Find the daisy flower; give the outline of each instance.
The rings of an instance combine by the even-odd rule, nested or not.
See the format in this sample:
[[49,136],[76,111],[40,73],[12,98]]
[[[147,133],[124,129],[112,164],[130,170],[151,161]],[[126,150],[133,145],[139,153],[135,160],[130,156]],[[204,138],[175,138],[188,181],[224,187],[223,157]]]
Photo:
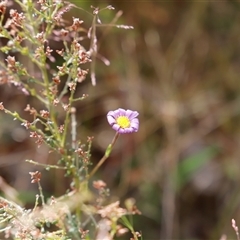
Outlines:
[[140,114],[136,111],[129,110],[125,110],[121,108],[118,109],[114,111],[109,111],[107,115],[107,120],[114,130],[121,134],[136,132],[138,131],[139,127],[139,121],[137,117]]

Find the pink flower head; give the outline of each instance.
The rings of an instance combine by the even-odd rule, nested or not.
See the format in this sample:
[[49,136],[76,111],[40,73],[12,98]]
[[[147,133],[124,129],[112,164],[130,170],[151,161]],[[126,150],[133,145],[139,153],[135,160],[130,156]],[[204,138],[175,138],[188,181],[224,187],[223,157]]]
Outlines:
[[125,110],[121,108],[118,109],[114,111],[109,111],[107,115],[107,119],[112,128],[119,133],[123,134],[128,133],[137,132],[139,128],[139,121],[137,117],[140,114],[136,111],[129,110]]

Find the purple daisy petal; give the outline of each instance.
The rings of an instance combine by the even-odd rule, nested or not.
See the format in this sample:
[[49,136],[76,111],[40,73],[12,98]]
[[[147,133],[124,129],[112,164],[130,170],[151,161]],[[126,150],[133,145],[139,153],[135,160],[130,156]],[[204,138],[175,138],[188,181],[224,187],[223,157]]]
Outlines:
[[125,110],[121,108],[118,109],[114,111],[115,115],[116,118],[120,116],[125,116],[126,114],[126,110]]
[[130,118],[130,117],[133,112],[132,110],[127,109],[126,112],[126,116]]
[[131,128],[135,129],[137,132],[139,127],[139,122],[137,121],[135,122],[131,122]]
[[123,128],[119,128],[118,132],[121,134],[123,134],[128,133],[125,131],[127,130]]
[[135,118],[131,120],[131,123],[138,123],[139,125],[139,119],[137,118]]
[[137,117],[139,114],[137,111],[126,110],[126,116],[129,117],[130,121],[131,120]]
[[107,115],[107,116],[111,115],[109,116],[115,116],[115,111],[109,111]]
[[119,115],[120,114],[118,109],[114,111],[113,110],[113,115],[116,119]]
[[115,122],[116,124],[116,119],[111,115],[107,115],[107,117],[108,123],[112,126]]
[[115,131],[119,131],[119,129],[121,129],[119,125],[115,123],[115,124],[112,125],[112,127]]
[[131,133],[135,131],[134,129],[130,127],[131,128],[125,128],[125,133]]
[[131,120],[131,123],[139,123],[139,119],[137,118],[135,118]]

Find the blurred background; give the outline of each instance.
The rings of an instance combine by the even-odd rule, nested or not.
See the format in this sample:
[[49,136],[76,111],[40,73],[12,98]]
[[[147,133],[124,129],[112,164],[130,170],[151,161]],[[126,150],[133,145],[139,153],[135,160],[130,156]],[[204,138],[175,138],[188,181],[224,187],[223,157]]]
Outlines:
[[[106,182],[111,192],[111,198],[119,198],[123,201],[129,197],[136,199],[136,203],[143,215],[134,217],[134,229],[143,233],[143,239],[225,239],[237,239],[230,223],[233,217],[240,226],[240,74],[240,1],[156,1],[152,0],[144,1],[90,1],[71,1],[87,11],[92,12],[91,5],[98,7],[105,7],[110,4],[115,7],[115,11],[105,10],[100,13],[101,23],[110,23],[121,9],[123,13],[116,23],[130,25],[135,29],[98,28],[99,53],[111,61],[110,67],[99,60],[96,64],[97,85],[93,87],[89,76],[76,92],[80,96],[84,93],[90,96],[84,101],[76,104],[78,124],[78,138],[84,142],[88,136],[94,136],[92,156],[93,164],[97,163],[114,136],[114,132],[106,121],[106,115],[109,110],[114,110],[120,107],[140,112],[140,129],[138,133],[121,136],[110,157],[94,177]],[[54,164],[56,159],[49,157],[47,147],[38,148],[25,129],[8,115],[0,112],[0,189],[10,198],[19,193],[21,199],[27,206],[33,204],[37,187],[30,183],[29,171],[41,170],[44,177],[43,189],[47,196],[59,196],[65,192],[69,184],[61,171],[47,171],[24,161],[27,159]],[[0,100],[7,108],[26,114],[23,110],[29,102],[37,108],[37,103],[13,87],[0,86]],[[64,16],[71,22],[73,15],[83,21],[87,29],[91,24],[92,16],[76,8]],[[83,45],[88,49],[90,41],[83,41]]]

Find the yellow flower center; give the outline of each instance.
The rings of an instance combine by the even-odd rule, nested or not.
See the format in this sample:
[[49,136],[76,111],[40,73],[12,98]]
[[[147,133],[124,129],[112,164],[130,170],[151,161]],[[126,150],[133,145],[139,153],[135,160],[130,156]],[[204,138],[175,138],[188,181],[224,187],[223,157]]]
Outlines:
[[117,124],[122,128],[128,128],[130,125],[130,120],[125,116],[119,116],[116,121],[117,121]]

